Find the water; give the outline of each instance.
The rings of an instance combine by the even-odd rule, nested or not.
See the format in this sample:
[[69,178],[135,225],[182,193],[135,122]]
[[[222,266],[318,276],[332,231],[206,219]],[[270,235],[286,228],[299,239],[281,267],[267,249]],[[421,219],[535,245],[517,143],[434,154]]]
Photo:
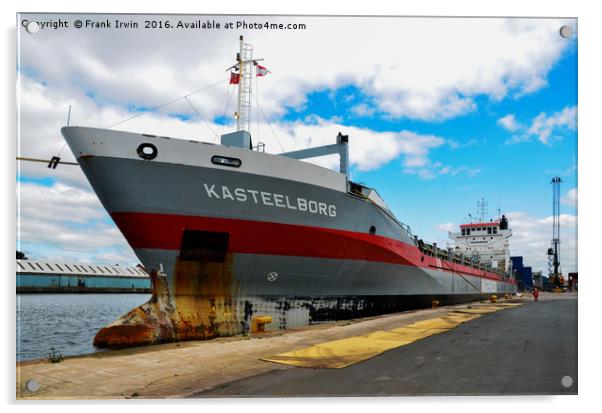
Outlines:
[[71,355],[78,355],[101,351],[93,346],[93,338],[97,331],[113,321],[123,314],[145,302],[150,298],[150,294],[17,294],[17,331],[16,356],[18,361],[42,358],[47,358],[52,346],[64,356]]

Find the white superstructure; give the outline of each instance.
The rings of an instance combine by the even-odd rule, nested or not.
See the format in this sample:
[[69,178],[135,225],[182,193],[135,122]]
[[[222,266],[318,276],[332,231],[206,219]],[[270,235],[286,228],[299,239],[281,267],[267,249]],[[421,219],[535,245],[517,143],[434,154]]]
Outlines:
[[492,268],[497,268],[505,272],[509,267],[509,239],[512,235],[512,231],[508,225],[508,220],[504,214],[501,219],[494,221],[473,223],[460,225],[460,232],[449,232],[449,237],[455,242],[455,251],[463,254],[482,264],[490,264]]

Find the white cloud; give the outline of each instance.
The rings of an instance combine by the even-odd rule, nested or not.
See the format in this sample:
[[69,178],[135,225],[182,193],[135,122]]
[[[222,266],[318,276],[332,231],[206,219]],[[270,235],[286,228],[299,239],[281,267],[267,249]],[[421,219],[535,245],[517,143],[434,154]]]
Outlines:
[[[145,104],[159,103],[220,79],[226,79],[225,69],[232,64],[238,46],[236,39],[242,33],[255,47],[256,56],[266,58],[265,64],[272,73],[259,84],[264,109],[269,115],[282,114],[286,106],[297,107],[304,104],[308,92],[355,84],[378,105],[378,110],[394,118],[403,117],[427,120],[441,120],[461,115],[476,109],[475,96],[484,95],[496,100],[511,95],[532,93],[545,85],[548,72],[570,42],[558,36],[558,27],[564,24],[574,25],[574,20],[539,19],[401,18],[313,17],[270,17],[270,21],[305,23],[308,30],[274,32],[259,30],[215,31],[113,30],[95,36],[73,28],[61,31],[42,31],[35,36],[21,36],[20,65],[63,92],[84,89],[95,93],[100,100]],[[203,115],[210,119],[223,111],[225,87],[209,91],[200,98]],[[420,39],[420,41],[402,42],[398,51],[379,47],[393,37],[401,39]],[[238,18],[215,15],[214,20],[224,23]],[[265,17],[246,16],[245,21],[263,22]],[[144,16],[127,16],[143,25]],[[196,20],[197,16],[178,16],[177,19]]]
[[33,254],[26,250],[26,254],[38,258],[71,260],[75,258],[89,262],[117,262],[104,255],[112,253],[114,258],[121,257],[121,262],[135,263],[137,259],[118,229],[110,223],[110,218],[92,191],[58,182],[49,187],[32,183],[18,183],[18,242],[38,246],[38,251]]
[[474,139],[469,139],[468,141],[460,143],[453,139],[447,139],[447,142],[446,142],[451,149],[458,149],[470,147],[479,144],[478,140],[473,138]]
[[551,139],[554,138],[553,133],[560,129],[566,128],[573,131],[576,127],[576,107],[567,107],[560,111],[548,116],[543,112],[533,119],[532,123],[528,131],[528,134],[535,136],[544,144],[549,144]]
[[106,214],[95,194],[90,191],[75,187],[71,187],[59,182],[49,187],[32,183],[19,183],[17,188],[19,198],[19,211],[22,218],[35,218],[47,221],[64,221],[78,223],[85,223],[92,220],[96,220],[105,218]]
[[360,103],[360,104],[353,106],[350,110],[353,114],[359,117],[369,117],[373,116],[376,112],[375,108],[365,103]]
[[[306,122],[278,123],[273,125],[273,129],[287,151],[321,145],[332,144],[339,131],[349,136],[349,148],[351,165],[362,171],[376,169],[401,156],[404,169],[418,170],[430,164],[429,155],[430,150],[442,146],[445,142],[444,138],[433,135],[424,135],[405,130],[398,132],[379,132],[364,128],[354,127],[322,119],[318,117],[313,117],[310,124]],[[334,156],[309,160],[315,163],[335,169],[338,168],[338,159]],[[267,125],[262,125],[263,134],[261,140],[267,141],[272,151],[279,148],[271,134]]]
[[20,220],[20,232],[21,240],[31,243],[40,243],[47,244],[64,251],[70,251],[89,252],[92,254],[101,248],[114,247],[120,244],[125,250],[127,245],[116,227],[112,225],[102,224],[89,225],[78,228],[74,228],[70,227],[65,223],[54,221],[48,221],[31,217]]
[[[570,107],[566,106],[563,110],[556,112],[548,116],[544,111],[532,119],[530,126],[526,127],[517,123],[512,124],[516,127],[516,132],[519,132],[506,141],[507,144],[513,144],[531,141],[534,137],[544,144],[548,145],[555,141],[561,140],[565,132],[569,130],[571,131],[576,129],[577,110],[575,106]],[[502,117],[498,122],[504,119]]]
[[[362,171],[378,168],[402,155],[404,171],[414,174],[425,175],[424,168],[432,167],[428,152],[445,144],[446,139],[433,135],[424,135],[405,130],[397,132],[379,132],[364,128],[346,126],[335,119],[326,120],[315,115],[301,121],[293,122],[253,123],[251,132],[255,141],[266,142],[266,150],[273,153],[281,152],[281,146],[287,151],[334,143],[337,133],[341,132],[350,136],[350,158],[352,166]],[[59,132],[63,115],[56,107],[68,107],[69,97],[24,76],[20,80],[24,91],[22,95],[27,99],[27,104],[23,103],[21,111],[21,132],[20,151],[22,156],[47,158],[65,144]],[[141,133],[149,133],[185,139],[218,142],[212,131],[223,133],[230,131],[233,125],[225,127],[212,123],[208,124],[196,116],[187,121],[161,113],[150,112],[119,125],[116,129]],[[80,97],[81,104],[74,109],[79,117],[86,118],[92,126],[106,126],[132,114],[113,106],[96,107],[96,103],[85,97]],[[41,178],[49,175],[89,190],[89,186],[79,168],[61,165],[55,170],[50,170],[43,164],[21,163],[21,173],[28,176]],[[334,169],[338,168],[338,160],[332,156],[311,161]],[[67,146],[62,155],[64,160],[75,161]],[[39,130],[46,130],[41,146]],[[191,98],[196,107],[197,102]]]
[[568,190],[565,196],[561,197],[560,202],[564,205],[575,207],[577,207],[577,188],[573,188],[569,190]]
[[457,227],[455,224],[451,223],[444,223],[437,226],[437,228],[438,231],[447,232],[445,233],[453,231],[458,228]]
[[518,123],[516,119],[514,114],[509,114],[499,119],[498,119],[497,123],[507,130],[511,132],[514,132],[523,127],[523,126]]
[[577,164],[575,159],[573,159],[573,164],[565,169],[547,169],[547,170],[543,172],[547,175],[560,175],[565,176],[574,174],[577,170]]
[[[548,267],[547,249],[551,246],[553,217],[536,218],[524,212],[509,212],[508,216],[513,235],[510,239],[510,249],[513,256],[520,255],[524,257],[525,266],[532,266],[534,271],[542,271],[547,277]],[[560,256],[561,268],[565,273],[577,271],[577,219],[576,215],[560,214]]]
[[455,167],[444,165],[440,162],[427,162],[419,166],[421,168],[405,167],[404,172],[408,174],[415,174],[421,179],[426,179],[424,180],[432,179],[442,175],[456,176],[460,174],[463,174],[471,178],[481,172],[480,168],[473,168],[465,166]]

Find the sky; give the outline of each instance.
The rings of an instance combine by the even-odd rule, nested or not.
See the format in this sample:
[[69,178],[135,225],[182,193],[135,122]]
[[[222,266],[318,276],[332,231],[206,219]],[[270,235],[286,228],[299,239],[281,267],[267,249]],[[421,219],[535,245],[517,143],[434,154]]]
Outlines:
[[[525,256],[525,264],[548,273],[546,252],[552,237],[552,177],[561,176],[561,266],[564,272],[577,271],[577,37],[561,38],[559,28],[566,24],[576,32],[575,19],[298,17],[59,15],[21,15],[20,18],[46,23],[35,35],[18,28],[18,76],[19,156],[47,159],[59,153],[64,161],[75,160],[59,134],[71,105],[71,125],[106,127],[138,114],[135,119],[116,125],[115,129],[215,142],[218,134],[233,131],[234,103],[226,69],[233,64],[240,34],[255,47],[255,55],[272,73],[252,83],[260,110],[253,111],[251,135],[273,153],[333,143],[339,130],[350,137],[351,179],[376,188],[397,217],[428,243],[449,244],[448,233],[477,214],[477,200],[488,200],[487,218],[498,218],[498,209],[509,217],[513,235],[510,241],[511,254]],[[18,248],[32,258],[134,265],[138,260],[95,196],[79,167],[62,165],[51,171],[44,164],[18,163]],[[256,23],[304,24],[304,30],[226,29],[226,23]],[[220,29],[145,28],[146,19],[165,24],[208,22],[220,23]],[[111,29],[74,28],[75,20],[108,20],[112,23]],[[151,108],[222,80],[218,85],[188,97],[195,109],[182,100],[155,110]],[[333,156],[310,161],[335,169],[339,161]],[[116,29],[115,20],[138,23],[138,29]],[[68,28],[51,28],[60,21],[68,22]]]

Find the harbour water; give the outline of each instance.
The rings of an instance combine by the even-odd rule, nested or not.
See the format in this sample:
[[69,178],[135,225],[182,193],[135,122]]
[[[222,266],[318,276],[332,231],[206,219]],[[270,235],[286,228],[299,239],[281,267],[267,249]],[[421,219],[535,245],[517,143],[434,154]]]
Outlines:
[[16,357],[17,361],[46,358],[53,347],[64,356],[78,355],[101,351],[93,346],[93,338],[97,331],[123,314],[145,302],[150,298],[150,294],[18,294],[16,304]]

